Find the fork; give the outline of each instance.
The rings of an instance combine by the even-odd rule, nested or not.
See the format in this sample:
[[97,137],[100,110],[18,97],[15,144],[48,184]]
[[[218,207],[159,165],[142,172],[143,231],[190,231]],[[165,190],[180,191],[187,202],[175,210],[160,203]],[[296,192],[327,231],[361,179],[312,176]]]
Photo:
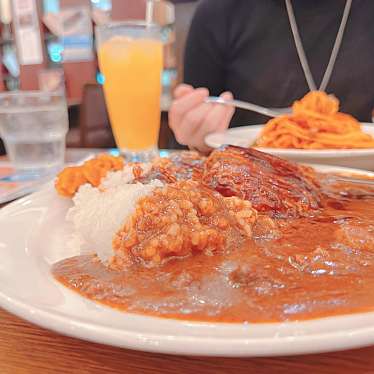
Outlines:
[[220,97],[211,96],[205,99],[205,103],[211,103],[225,105],[247,110],[259,113],[269,117],[276,117],[287,114],[291,114],[291,108],[268,108],[251,103],[238,100],[227,100]]

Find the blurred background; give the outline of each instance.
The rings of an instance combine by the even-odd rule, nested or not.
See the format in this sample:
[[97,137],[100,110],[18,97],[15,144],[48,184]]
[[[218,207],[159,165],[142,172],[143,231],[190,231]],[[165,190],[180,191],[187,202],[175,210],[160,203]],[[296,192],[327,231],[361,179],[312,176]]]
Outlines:
[[[65,90],[69,113],[69,131],[67,137],[67,147],[103,148],[115,146],[102,90],[103,77],[99,74],[94,37],[94,27],[112,21],[145,19],[147,0],[0,0],[0,91],[29,90],[55,91],[61,89]],[[190,23],[198,1],[194,0],[181,0],[167,1],[159,0],[154,3],[153,20],[163,27],[164,49],[164,68],[162,80],[163,87],[161,103],[162,113],[159,148],[168,148],[175,144],[167,123],[167,115],[171,100],[172,90],[182,77],[184,47]],[[0,154],[5,152],[0,139]]]

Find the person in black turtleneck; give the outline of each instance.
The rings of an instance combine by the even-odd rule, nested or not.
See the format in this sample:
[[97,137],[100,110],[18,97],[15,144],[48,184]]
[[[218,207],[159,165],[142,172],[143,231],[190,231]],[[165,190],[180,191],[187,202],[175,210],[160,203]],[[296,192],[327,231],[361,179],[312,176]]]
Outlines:
[[[296,49],[288,15],[285,0],[202,0],[198,6],[191,25],[185,52],[184,83],[175,89],[175,98],[169,113],[169,123],[179,143],[203,151],[208,151],[203,141],[206,134],[232,126],[265,123],[268,118],[253,112],[237,110],[218,105],[205,104],[204,100],[208,95],[235,98],[268,107],[287,107],[310,90]],[[374,0],[353,0],[349,13],[342,41],[326,91],[338,97],[341,103],[340,110],[351,114],[361,121],[371,121],[371,112],[374,107]],[[304,50],[317,88],[321,82],[331,55],[346,4],[345,0],[291,0],[292,6]]]

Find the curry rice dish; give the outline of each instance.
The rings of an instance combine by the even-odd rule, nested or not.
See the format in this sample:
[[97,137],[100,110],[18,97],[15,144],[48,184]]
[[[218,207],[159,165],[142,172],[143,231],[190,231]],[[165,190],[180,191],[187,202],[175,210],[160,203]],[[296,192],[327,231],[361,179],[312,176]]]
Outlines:
[[343,182],[333,182],[329,175],[318,173],[312,168],[292,163],[252,149],[228,146],[213,152],[207,159],[191,151],[175,154],[166,159],[157,159],[151,164],[124,164],[122,159],[106,155],[99,156],[85,165],[65,169],[56,180],[56,188],[60,195],[73,199],[67,218],[72,224],[81,249],[81,255],[63,260],[54,265],[52,271],[58,281],[89,299],[127,312],[187,320],[225,322],[268,322],[293,321],[374,310],[374,192],[372,188]]

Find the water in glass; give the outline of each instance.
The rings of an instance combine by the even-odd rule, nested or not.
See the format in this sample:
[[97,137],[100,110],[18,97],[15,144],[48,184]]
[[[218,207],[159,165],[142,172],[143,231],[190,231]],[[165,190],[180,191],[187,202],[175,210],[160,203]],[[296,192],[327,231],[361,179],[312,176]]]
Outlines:
[[[65,101],[62,99],[49,100],[48,97],[41,100],[36,100],[36,94],[34,94],[33,100],[29,101],[23,105],[13,97],[11,101],[6,104],[2,103],[0,98],[0,133],[3,138],[9,158],[17,170],[22,172],[37,173],[49,172],[62,166],[64,161],[65,147],[65,138],[68,127],[68,119]],[[25,93],[20,93],[20,95],[25,95]]]

